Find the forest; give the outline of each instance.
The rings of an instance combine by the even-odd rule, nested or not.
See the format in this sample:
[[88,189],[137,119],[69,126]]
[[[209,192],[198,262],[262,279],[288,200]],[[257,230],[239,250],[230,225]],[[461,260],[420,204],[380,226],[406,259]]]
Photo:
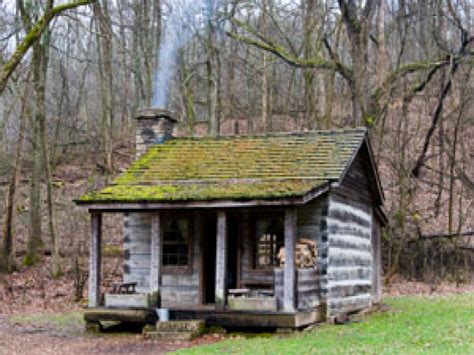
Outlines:
[[[167,106],[179,117],[178,135],[199,136],[330,129],[367,126],[385,194],[385,209],[390,220],[382,235],[384,279],[388,284],[395,276],[434,284],[447,280],[456,284],[471,283],[474,269],[474,73],[474,3],[470,0],[194,0],[0,0],[0,211],[2,215],[0,269],[7,273],[42,265],[53,279],[66,276],[74,286],[75,298],[81,299],[87,273],[88,216],[72,202],[83,193],[105,185],[133,161],[133,118],[140,108]],[[108,222],[109,255],[120,254],[117,222]]]

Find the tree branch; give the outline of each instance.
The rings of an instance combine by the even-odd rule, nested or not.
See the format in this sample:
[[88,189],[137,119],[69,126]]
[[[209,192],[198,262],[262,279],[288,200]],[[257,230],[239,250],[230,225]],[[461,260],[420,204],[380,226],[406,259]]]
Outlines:
[[334,70],[340,73],[344,78],[350,82],[353,80],[353,75],[352,70],[338,61],[325,59],[320,57],[306,59],[297,57],[291,54],[282,47],[275,44],[269,39],[264,37],[256,31],[246,26],[241,22],[234,19],[234,23],[248,31],[259,39],[254,39],[249,37],[243,36],[234,32],[226,31],[227,36],[233,39],[241,42],[269,52],[275,55],[290,65],[296,67],[305,69],[308,68],[312,68],[330,70]]
[[17,47],[15,51],[2,67],[0,75],[0,95],[2,94],[10,77],[16,68],[18,66],[29,49],[41,36],[45,29],[53,19],[64,11],[95,2],[97,0],[75,0],[69,3],[58,5],[50,10],[45,12],[41,18],[32,26],[22,41]]
[[452,81],[453,77],[457,70],[459,64],[458,62],[454,62],[451,67],[449,79],[448,80],[443,87],[433,116],[431,125],[425,137],[422,150],[414,166],[411,171],[411,174],[416,178],[418,177],[422,166],[424,163],[426,154],[433,134],[435,130],[440,117],[441,117],[444,105],[444,102],[450,90],[452,85]]
[[[397,69],[391,73],[386,77],[381,85],[374,91],[373,96],[376,100],[380,98],[396,81],[405,76],[419,71],[428,70],[433,74],[440,68],[450,63],[449,58],[443,60],[428,62],[420,62],[407,64]],[[429,75],[430,80],[433,75]]]
[[450,61],[451,63],[450,74],[449,78],[447,82],[444,86],[439,99],[432,119],[432,123],[425,138],[422,150],[414,166],[411,171],[411,174],[416,178],[418,177],[422,166],[424,164],[425,158],[431,139],[443,110],[445,100],[451,88],[453,78],[458,68],[460,63],[460,59],[467,53],[469,55],[467,49],[470,43],[474,41],[474,37],[465,37],[462,44],[461,48],[457,54],[456,59],[454,56]]

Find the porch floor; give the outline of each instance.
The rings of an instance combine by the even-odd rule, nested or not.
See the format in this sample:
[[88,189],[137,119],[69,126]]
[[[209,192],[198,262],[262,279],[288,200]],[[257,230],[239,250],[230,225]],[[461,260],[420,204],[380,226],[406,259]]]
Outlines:
[[247,311],[207,309],[170,309],[170,318],[180,320],[201,319],[205,320],[206,325],[239,328],[285,328],[298,329],[322,321],[322,314],[319,309],[308,311],[303,311],[291,313],[281,312]]
[[[322,315],[321,308],[308,311],[301,311],[292,313],[282,312],[219,310],[212,305],[203,305],[192,307],[168,307],[170,311],[170,320],[190,320],[203,319],[208,326],[220,326],[230,328],[274,328],[297,329],[305,327],[323,320]],[[102,321],[117,321],[148,324],[154,324],[157,319],[156,314],[154,309],[136,309],[114,308],[90,308],[84,312],[84,318],[87,323],[96,323]]]

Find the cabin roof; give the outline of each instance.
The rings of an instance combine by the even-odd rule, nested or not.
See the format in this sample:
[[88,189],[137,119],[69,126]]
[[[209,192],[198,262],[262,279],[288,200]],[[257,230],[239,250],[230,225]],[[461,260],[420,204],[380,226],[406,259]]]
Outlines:
[[231,136],[192,138],[174,138],[151,147],[122,174],[115,179],[112,184],[100,190],[85,194],[75,202],[81,204],[99,203],[195,201],[271,199],[303,196],[316,189],[333,181],[340,181],[359,148],[366,138],[367,132],[365,128],[247,136]]

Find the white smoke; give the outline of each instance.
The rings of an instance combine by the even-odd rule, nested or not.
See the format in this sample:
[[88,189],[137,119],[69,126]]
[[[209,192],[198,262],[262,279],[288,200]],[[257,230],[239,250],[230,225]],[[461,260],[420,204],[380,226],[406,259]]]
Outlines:
[[168,0],[168,12],[164,17],[161,41],[158,56],[157,66],[155,70],[153,91],[152,104],[153,107],[166,107],[171,79],[175,72],[179,50],[195,33],[205,27],[208,17],[212,11],[208,5],[210,0]]

